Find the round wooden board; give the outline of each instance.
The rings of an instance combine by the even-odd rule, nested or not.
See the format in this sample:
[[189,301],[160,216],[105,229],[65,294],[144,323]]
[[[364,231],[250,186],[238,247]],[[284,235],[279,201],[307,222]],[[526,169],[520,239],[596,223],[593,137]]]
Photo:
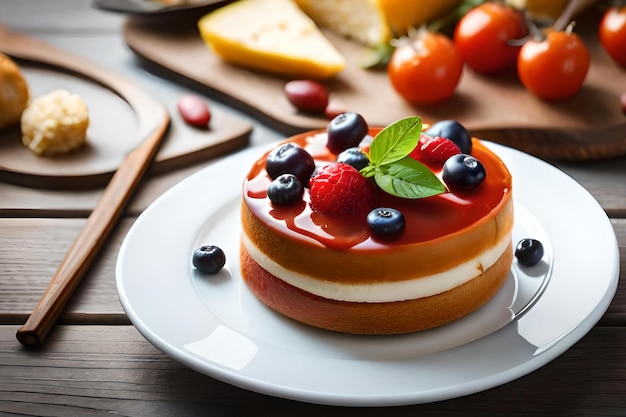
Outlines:
[[[62,88],[79,95],[85,102],[89,110],[90,123],[87,135],[87,146],[74,153],[55,157],[37,156],[22,144],[19,125],[0,131],[0,181],[31,187],[54,189],[82,189],[105,186],[126,155],[146,138],[172,114],[171,123],[150,169],[151,173],[160,172],[208,159],[244,146],[248,143],[252,127],[248,122],[214,109],[209,129],[198,129],[186,125],[178,115],[153,98],[138,89],[136,85],[120,76],[80,57],[33,39],[0,28],[0,51],[12,57],[18,64],[28,83],[32,98],[46,94],[55,89]],[[175,103],[171,107],[175,110]]]
[[[332,79],[325,81],[331,92],[331,98],[342,104],[345,109],[362,113],[371,125],[384,125],[410,115],[419,115],[427,122],[453,118],[464,124],[474,135],[511,146],[546,159],[581,160],[606,158],[626,154],[626,117],[622,112],[619,95],[626,92],[626,70],[617,66],[601,48],[597,40],[596,29],[600,16],[594,10],[581,17],[575,29],[583,38],[592,52],[592,65],[584,85],[574,98],[560,102],[543,102],[525,90],[513,72],[495,77],[480,76],[467,68],[453,98],[443,103],[427,106],[410,106],[392,90],[385,72],[363,70],[359,65],[364,49],[356,43],[326,32],[328,37],[346,57],[349,63],[346,69]],[[287,134],[326,126],[329,120],[296,113],[282,92],[286,79],[229,65],[213,54],[200,39],[196,18],[169,24],[165,21],[130,18],[125,25],[124,34],[126,42],[135,53],[178,80],[191,80],[226,102],[252,114],[265,123]]]

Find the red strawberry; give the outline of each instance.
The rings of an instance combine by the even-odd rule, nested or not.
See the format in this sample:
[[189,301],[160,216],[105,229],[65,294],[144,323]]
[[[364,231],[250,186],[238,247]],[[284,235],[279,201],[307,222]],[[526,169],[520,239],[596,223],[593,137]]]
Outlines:
[[365,216],[372,209],[373,201],[373,190],[371,184],[360,173],[356,168],[344,163],[333,163],[324,167],[310,179],[310,202],[312,209],[330,216],[342,218],[350,218],[356,216]]
[[411,152],[410,156],[427,164],[439,167],[441,167],[449,157],[461,153],[460,148],[451,140],[441,137],[432,137],[425,134],[421,134],[417,147]]

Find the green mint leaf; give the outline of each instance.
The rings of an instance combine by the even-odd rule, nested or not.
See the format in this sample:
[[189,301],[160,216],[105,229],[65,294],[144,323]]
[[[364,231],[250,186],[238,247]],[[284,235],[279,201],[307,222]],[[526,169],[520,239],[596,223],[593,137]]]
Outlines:
[[378,186],[386,192],[395,196],[412,199],[425,198],[445,192],[446,188],[435,174],[426,166],[410,157],[405,157],[400,160],[390,164],[379,166],[375,173],[374,177]]
[[400,160],[409,154],[416,147],[420,137],[422,126],[422,121],[420,117],[409,117],[397,121],[389,125],[379,132],[371,144],[369,152],[370,160],[370,164],[374,166],[380,166],[393,163]]
[[375,175],[376,171],[377,171],[377,167],[373,165],[367,165],[367,166],[361,169],[360,172],[365,178],[369,178]]

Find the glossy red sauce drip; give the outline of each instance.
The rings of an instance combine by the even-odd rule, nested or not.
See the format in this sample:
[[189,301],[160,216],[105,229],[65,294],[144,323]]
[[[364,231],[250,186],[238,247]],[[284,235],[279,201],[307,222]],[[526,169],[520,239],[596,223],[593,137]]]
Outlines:
[[[498,206],[511,191],[511,176],[501,160],[478,141],[474,139],[472,155],[482,162],[485,167],[487,174],[485,181],[475,190],[462,194],[455,194],[448,192],[435,196],[422,199],[405,199],[392,196],[377,188],[374,207],[391,207],[400,210],[406,219],[406,227],[404,235],[400,238],[391,242],[378,241],[372,237],[364,219],[337,219],[312,211],[310,207],[308,189],[304,191],[303,202],[289,207],[273,207],[265,192],[271,181],[264,168],[265,154],[252,168],[243,185],[245,202],[253,213],[264,223],[278,233],[299,241],[322,245],[338,250],[382,250],[396,248],[400,245],[412,244],[440,238],[468,227],[482,219]],[[309,133],[295,136],[292,140],[307,149],[314,157],[318,166],[333,162],[337,158],[325,149],[325,135],[313,135]],[[441,170],[433,170],[439,176]]]

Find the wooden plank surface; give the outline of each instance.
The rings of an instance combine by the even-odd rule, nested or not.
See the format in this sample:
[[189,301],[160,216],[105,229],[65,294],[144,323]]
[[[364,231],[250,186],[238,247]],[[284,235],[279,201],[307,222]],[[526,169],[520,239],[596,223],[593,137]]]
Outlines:
[[[87,217],[91,210],[95,207],[101,196],[103,188],[87,190],[51,190],[22,187],[5,183],[0,183],[0,217]],[[188,176],[213,163],[215,159],[208,160],[176,169],[167,173],[156,173],[149,170],[147,177],[139,187],[136,194],[131,201],[127,209],[127,215],[138,215],[150,205],[153,201],[170,188]]]
[[[34,218],[30,219],[0,219],[0,260],[0,322],[4,324],[19,324],[24,322],[40,298],[74,240],[86,222],[86,219],[51,219]],[[129,323],[119,302],[115,281],[115,264],[118,250],[125,235],[134,219],[125,219],[116,227],[86,276],[80,284],[61,318],[61,322],[86,323],[104,322],[109,323]]]
[[[626,156],[599,162],[557,164],[586,187],[609,215],[618,238],[622,271],[618,291],[606,314],[591,332],[561,356],[533,373],[505,385],[480,393],[439,403],[382,409],[366,408],[360,409],[320,406],[279,399],[243,390],[215,380],[180,365],[146,341],[128,321],[119,303],[115,286],[114,269],[119,245],[135,219],[153,200],[182,179],[214,161],[208,158],[165,172],[152,172],[135,195],[122,222],[117,226],[98,259],[86,276],[63,318],[63,324],[54,328],[47,343],[37,350],[24,349],[15,339],[15,332],[27,316],[102,193],[102,189],[71,192],[26,188],[0,183],[0,416],[71,416],[118,415],[129,416],[268,415],[341,416],[345,415],[392,416],[436,415],[441,416],[529,416],[626,416],[626,355],[626,277]],[[67,49],[87,56],[130,77],[161,100],[172,113],[177,97],[194,89],[191,85],[172,83],[148,71],[125,46],[120,31],[124,16],[94,10],[88,0],[3,0],[0,9],[0,22]],[[266,143],[281,138],[282,134],[253,119],[252,144]],[[226,113],[249,120],[248,116],[212,98],[211,105]]]
[[[16,324],[23,323],[43,292],[69,247],[84,224],[85,219],[44,219],[38,218],[0,219],[0,266],[0,324]],[[128,323],[118,299],[115,281],[115,264],[119,247],[125,235],[132,225],[134,218],[126,218],[114,230],[109,241],[81,284],[62,318],[62,322],[79,323]],[[618,238],[621,261],[620,285],[614,299],[603,319],[608,324],[626,326],[626,219],[611,219]]]
[[563,162],[555,163],[557,167],[570,175],[586,189],[600,204],[610,217],[626,217],[626,177],[626,157],[618,157],[602,161],[570,162]]
[[[131,326],[59,326],[51,333],[46,345],[38,351],[25,350],[12,339],[17,326],[0,326],[0,414],[25,416],[118,415],[139,417],[220,415],[237,416],[354,416],[407,416],[426,415],[449,416],[598,416],[623,416],[626,409],[626,397],[623,393],[623,381],[626,374],[626,327],[597,327],[561,356],[537,371],[504,385],[473,395],[436,403],[380,409],[320,406],[261,395],[234,387],[193,371],[175,362],[150,344]],[[276,371],[280,373],[280,364],[276,363]]]

